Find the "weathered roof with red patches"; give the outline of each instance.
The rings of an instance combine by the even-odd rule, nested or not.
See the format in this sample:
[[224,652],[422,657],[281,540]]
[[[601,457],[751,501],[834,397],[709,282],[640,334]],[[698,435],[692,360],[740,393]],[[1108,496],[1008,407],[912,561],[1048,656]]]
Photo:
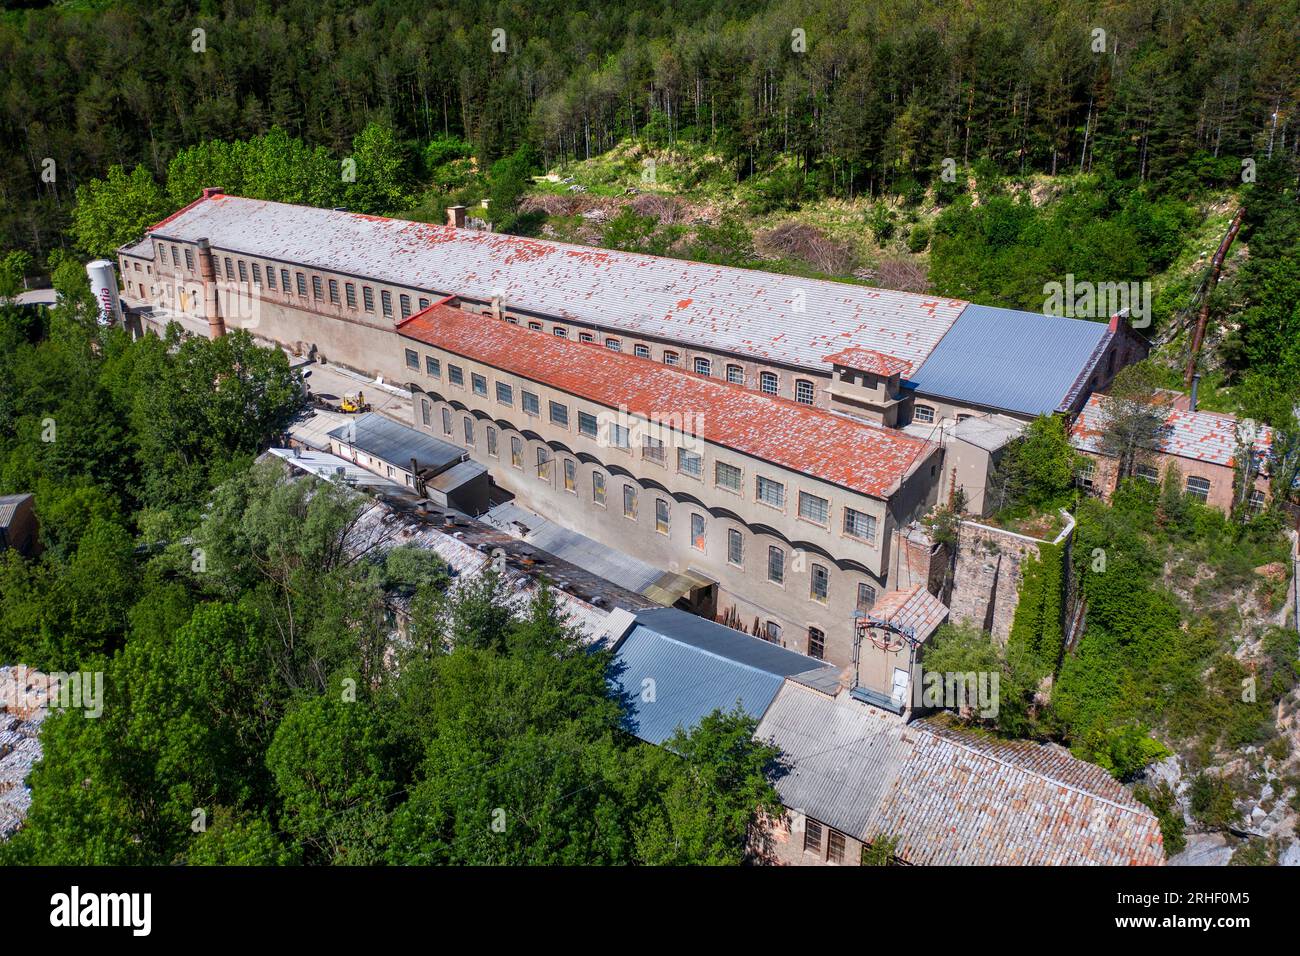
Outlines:
[[867,372],[886,377],[894,375],[906,376],[911,370],[911,363],[887,354],[860,346],[851,346],[838,352],[824,356],[824,361],[830,364],[844,366],[855,370]]
[[910,630],[913,637],[922,642],[932,635],[948,617],[949,609],[919,583],[907,589],[888,591],[879,598],[868,613],[868,618],[884,621]]
[[885,428],[604,348],[597,344],[563,339],[437,303],[397,326],[400,335],[615,409],[625,407],[630,414],[675,421],[699,421],[701,437],[710,442],[879,499],[887,499],[913,467],[939,446]]
[[[1235,466],[1238,447],[1248,443],[1260,454],[1267,454],[1272,446],[1273,432],[1268,426],[1227,414],[1203,411],[1189,411],[1164,405],[1165,433],[1160,437],[1159,451],[1165,454],[1228,467]],[[1105,395],[1092,394],[1073,425],[1071,436],[1072,443],[1081,450],[1097,453],[1101,451],[1100,439],[1107,422],[1107,403],[1115,400]]]
[[822,356],[856,344],[920,366],[966,305],[964,301],[568,244],[216,194],[199,200],[153,227],[159,238],[192,242],[205,236],[219,249],[367,277],[383,282],[486,301],[499,296],[506,306],[543,315],[809,369],[829,371]]

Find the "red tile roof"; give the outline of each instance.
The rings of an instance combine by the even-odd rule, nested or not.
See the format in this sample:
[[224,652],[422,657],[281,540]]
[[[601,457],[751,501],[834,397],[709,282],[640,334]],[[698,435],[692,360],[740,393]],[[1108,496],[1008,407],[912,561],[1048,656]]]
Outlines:
[[[1165,406],[1165,433],[1159,437],[1159,451],[1177,457],[1234,468],[1236,455],[1240,444],[1250,443],[1259,455],[1267,455],[1271,448],[1273,434],[1269,426],[1259,425],[1248,419],[1239,419],[1229,414],[1181,409],[1171,405]],[[1074,423],[1071,434],[1073,445],[1082,450],[1098,454],[1101,450],[1100,438],[1107,423],[1107,404],[1114,400],[1105,395],[1093,394]]]
[[887,377],[896,374],[906,376],[911,370],[912,366],[910,362],[882,352],[858,346],[852,346],[824,357],[824,361],[836,365],[840,365],[860,371],[868,372]]
[[629,414],[657,417],[661,421],[698,421],[701,435],[706,440],[881,500],[891,495],[912,467],[937,447],[933,443],[808,406],[607,349],[594,343],[582,343],[544,334],[437,303],[397,326],[401,335],[615,409],[625,406]]

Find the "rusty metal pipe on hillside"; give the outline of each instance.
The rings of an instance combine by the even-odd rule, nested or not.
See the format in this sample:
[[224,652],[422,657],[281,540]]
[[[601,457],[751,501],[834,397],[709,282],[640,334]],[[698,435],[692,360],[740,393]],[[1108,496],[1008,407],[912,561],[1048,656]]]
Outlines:
[[1187,366],[1185,372],[1185,387],[1190,387],[1195,373],[1200,350],[1208,323],[1210,303],[1210,297],[1219,279],[1223,262],[1243,222],[1245,210],[1243,206],[1238,208],[1227,233],[1221,242],[1211,262],[1211,271],[1202,296],[1198,320],[1193,333]]

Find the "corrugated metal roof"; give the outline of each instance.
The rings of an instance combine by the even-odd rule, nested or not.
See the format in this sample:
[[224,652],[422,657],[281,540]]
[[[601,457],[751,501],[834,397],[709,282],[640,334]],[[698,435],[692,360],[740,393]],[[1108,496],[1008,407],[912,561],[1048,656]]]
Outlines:
[[[1250,444],[1261,454],[1271,450],[1273,435],[1271,428],[1248,419],[1239,419],[1229,414],[1201,411],[1190,411],[1167,405],[1164,425],[1166,430],[1158,438],[1158,451],[1191,460],[1233,467],[1239,445]],[[1100,453],[1100,439],[1107,420],[1107,405],[1115,399],[1094,393],[1081,411],[1073,427],[1071,437],[1075,447],[1094,453]]]
[[393,284],[484,300],[501,297],[507,305],[542,314],[812,369],[828,370],[823,355],[857,344],[918,365],[925,359],[965,305],[964,301],[476,231],[221,195],[198,201],[154,227],[157,237],[191,242],[205,236],[217,248],[329,270],[340,269]]
[[789,769],[775,783],[784,804],[868,843],[879,836],[898,838],[897,854],[909,863],[928,865],[1130,865],[1162,865],[1162,839],[1157,818],[1103,769],[1076,759],[1060,746],[993,738],[953,726],[947,714],[907,724],[845,697],[831,698],[788,681],[769,707],[755,734],[780,746]]
[[7,527],[12,521],[19,507],[26,501],[33,497],[30,493],[0,496],[0,527]]
[[397,327],[401,335],[604,405],[663,422],[698,423],[703,439],[880,499],[889,497],[909,472],[936,446],[887,428],[605,348],[521,328],[487,316],[468,313],[450,306],[435,304]]
[[625,728],[636,737],[657,745],[669,740],[678,727],[688,730],[716,709],[731,710],[737,705],[755,718],[761,718],[787,676],[829,666],[749,635],[670,607],[637,612],[637,625],[617,647],[610,672],[610,683],[625,703]]
[[971,304],[965,308],[944,337],[910,380],[917,393],[1031,415],[1048,414],[1067,404],[1076,387],[1097,360],[1099,346],[1110,334],[1107,324]]
[[372,456],[399,467],[409,469],[410,459],[415,457],[421,468],[442,469],[465,458],[465,453],[462,449],[394,421],[376,412],[368,412],[330,431],[329,437],[354,447]]

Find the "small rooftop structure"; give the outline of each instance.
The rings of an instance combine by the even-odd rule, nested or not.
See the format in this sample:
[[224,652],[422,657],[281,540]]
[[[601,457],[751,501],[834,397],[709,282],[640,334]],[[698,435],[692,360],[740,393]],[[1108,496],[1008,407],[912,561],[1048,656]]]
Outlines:
[[905,724],[900,718],[857,703],[844,694],[833,697],[788,680],[772,701],[755,734],[782,750],[784,767],[775,784],[783,804],[865,843],[881,838],[897,839],[896,855],[907,863],[926,865],[1163,865],[1162,838],[1157,818],[1103,769],[1079,760],[1057,745],[995,739],[960,729],[946,714]]
[[658,745],[670,739],[678,727],[688,731],[717,708],[727,712],[739,705],[743,711],[759,719],[788,677],[803,675],[811,681],[837,672],[831,665],[672,607],[636,612],[636,622],[616,648],[610,676],[612,686],[626,704],[625,729],[642,740]]
[[456,446],[396,422],[377,412],[367,412],[329,431],[328,437],[390,464],[408,470],[412,459],[416,459],[422,471],[427,469],[437,474],[466,459],[466,452]]
[[1106,323],[1054,316],[969,304],[910,380],[916,392],[953,401],[1035,416],[1070,409],[1087,382],[1114,334]]
[[879,499],[887,499],[936,446],[889,429],[715,379],[704,377],[601,347],[550,335],[530,334],[504,322],[436,302],[397,327],[403,336],[612,408],[626,407],[629,414],[671,421],[701,422],[703,439]]
[[909,588],[889,591],[879,597],[868,613],[863,616],[867,622],[878,621],[903,629],[916,643],[924,643],[949,616],[949,608],[927,590],[920,582]]
[[[1164,454],[1226,467],[1235,467],[1238,450],[1243,446],[1251,446],[1257,455],[1265,458],[1271,450],[1273,436],[1272,429],[1249,419],[1239,419],[1231,414],[1203,411],[1190,411],[1171,404],[1157,406],[1164,412],[1165,433],[1160,437],[1158,450]],[[1102,454],[1100,438],[1105,427],[1110,403],[1118,400],[1101,394],[1093,394],[1081,411],[1072,428],[1071,441],[1076,448],[1095,454]]]
[[872,349],[859,346],[851,346],[838,352],[825,356],[824,361],[830,364],[870,373],[887,378],[896,375],[905,377],[911,371],[912,363]]
[[303,449],[268,448],[268,453],[290,462],[299,469],[325,480],[339,479],[349,486],[371,491],[372,493],[397,495],[409,491],[403,485],[389,480],[336,455]]

